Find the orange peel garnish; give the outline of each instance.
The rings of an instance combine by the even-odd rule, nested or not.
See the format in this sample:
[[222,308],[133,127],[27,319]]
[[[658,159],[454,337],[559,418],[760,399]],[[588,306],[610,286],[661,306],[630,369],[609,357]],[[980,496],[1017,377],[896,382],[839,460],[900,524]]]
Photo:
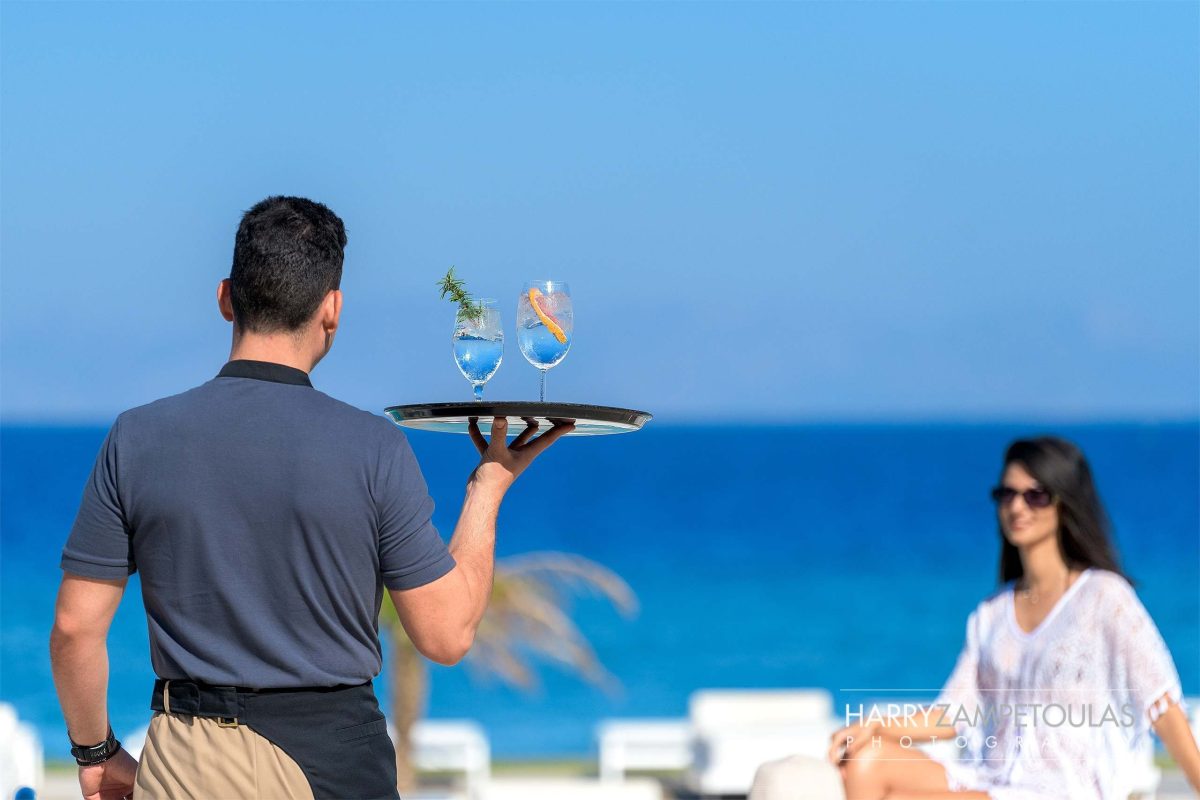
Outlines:
[[531,305],[540,320],[562,345],[567,343],[567,336],[557,321],[542,309],[538,300],[544,296],[540,289],[535,287],[528,290],[528,296]]

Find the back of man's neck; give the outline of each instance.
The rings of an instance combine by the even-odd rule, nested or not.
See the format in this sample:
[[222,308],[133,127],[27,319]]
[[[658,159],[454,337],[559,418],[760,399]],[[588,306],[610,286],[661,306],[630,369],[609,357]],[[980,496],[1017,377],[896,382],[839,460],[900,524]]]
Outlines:
[[300,353],[292,344],[291,337],[244,337],[233,345],[229,358],[230,361],[239,360],[249,360],[280,364],[298,369],[308,374],[316,364],[311,356]]

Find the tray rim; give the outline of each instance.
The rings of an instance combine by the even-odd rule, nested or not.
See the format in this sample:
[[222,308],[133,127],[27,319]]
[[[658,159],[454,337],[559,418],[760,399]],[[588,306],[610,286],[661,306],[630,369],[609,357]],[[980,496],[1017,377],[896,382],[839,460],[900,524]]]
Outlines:
[[389,406],[383,411],[393,423],[407,428],[406,422],[435,421],[439,419],[500,416],[511,417],[540,417],[544,419],[571,419],[626,426],[628,431],[639,430],[654,417],[651,412],[619,407],[577,403],[528,401],[502,401],[415,403]]

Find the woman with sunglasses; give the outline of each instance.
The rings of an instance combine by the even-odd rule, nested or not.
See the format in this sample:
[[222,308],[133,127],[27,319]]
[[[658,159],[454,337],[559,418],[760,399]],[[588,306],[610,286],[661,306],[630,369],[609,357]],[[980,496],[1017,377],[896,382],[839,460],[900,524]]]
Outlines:
[[[1181,706],[1181,684],[1166,644],[1120,568],[1109,535],[1109,523],[1084,456],[1074,445],[1056,437],[1013,442],[1005,456],[1000,483],[993,491],[1000,531],[1000,590],[982,602],[968,619],[965,648],[936,703],[911,717],[853,725],[835,732],[829,756],[840,768],[848,800],[887,798],[991,798],[995,800],[1125,800],[1129,794],[1127,780],[1138,740],[1152,728],[1200,794],[1200,754]],[[931,758],[916,746],[931,741],[954,742],[953,754]]]

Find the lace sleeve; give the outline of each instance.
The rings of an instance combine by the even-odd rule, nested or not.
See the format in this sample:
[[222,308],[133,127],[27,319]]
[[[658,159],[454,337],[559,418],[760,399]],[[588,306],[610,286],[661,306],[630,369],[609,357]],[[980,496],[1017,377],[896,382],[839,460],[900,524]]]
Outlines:
[[1105,602],[1105,615],[1112,690],[1122,704],[1126,706],[1127,716],[1132,718],[1132,732],[1135,739],[1146,733],[1172,703],[1181,704],[1182,692],[1179,676],[1165,642],[1149,614],[1127,582],[1114,575],[1113,588]]
[[959,735],[967,735],[978,728],[964,723],[964,718],[974,718],[979,710],[981,691],[978,683],[979,651],[979,610],[977,609],[968,619],[966,630],[966,640],[951,674],[944,685],[935,702],[935,707],[946,715],[945,722],[954,725]]

